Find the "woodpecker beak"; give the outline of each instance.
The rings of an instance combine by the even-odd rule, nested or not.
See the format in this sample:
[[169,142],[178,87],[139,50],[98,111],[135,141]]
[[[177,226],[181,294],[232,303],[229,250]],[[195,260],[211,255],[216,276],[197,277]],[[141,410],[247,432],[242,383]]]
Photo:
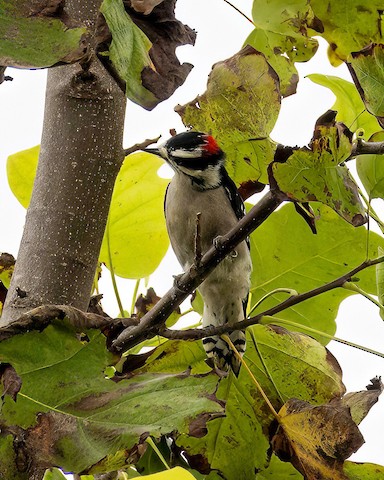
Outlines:
[[164,145],[160,145],[158,148],[145,148],[144,151],[158,156],[164,160],[168,162],[168,158],[167,151]]
[[161,153],[160,152],[159,148],[145,148],[143,151],[147,153],[149,153],[162,157]]

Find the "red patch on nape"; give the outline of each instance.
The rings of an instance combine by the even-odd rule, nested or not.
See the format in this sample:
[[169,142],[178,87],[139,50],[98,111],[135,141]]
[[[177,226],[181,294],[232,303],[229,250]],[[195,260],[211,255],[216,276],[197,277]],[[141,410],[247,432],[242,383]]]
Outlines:
[[204,146],[204,149],[210,154],[218,154],[222,151],[221,150],[216,141],[212,136],[208,136],[208,135],[204,137],[204,139],[206,142]]

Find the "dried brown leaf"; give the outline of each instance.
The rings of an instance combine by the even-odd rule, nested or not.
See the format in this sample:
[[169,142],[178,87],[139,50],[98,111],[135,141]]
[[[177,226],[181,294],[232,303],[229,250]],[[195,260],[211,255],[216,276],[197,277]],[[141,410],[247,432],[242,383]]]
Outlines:
[[22,384],[21,378],[17,374],[15,369],[9,364],[4,364],[0,365],[0,374],[1,382],[3,386],[3,392],[1,397],[2,401],[6,395],[10,396],[16,402],[17,395],[21,388]]
[[307,480],[348,480],[343,471],[343,462],[363,444],[364,440],[358,428],[352,418],[348,407],[340,403],[315,406],[301,400],[291,399],[279,411],[279,427],[272,440],[272,447],[280,459],[291,462],[297,470],[301,472]]

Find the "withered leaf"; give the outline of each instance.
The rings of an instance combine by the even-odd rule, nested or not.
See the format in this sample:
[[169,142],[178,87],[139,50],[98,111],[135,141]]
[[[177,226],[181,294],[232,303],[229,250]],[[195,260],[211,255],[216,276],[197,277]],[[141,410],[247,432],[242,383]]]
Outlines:
[[137,311],[137,315],[139,319],[145,315],[148,311],[152,309],[155,304],[160,300],[160,297],[156,295],[155,291],[153,288],[149,288],[146,295],[140,294],[140,295],[137,299],[135,305],[135,307]]
[[5,253],[1,253],[0,256],[0,280],[4,285],[8,289],[11,277],[12,276],[15,264],[15,259],[11,254]]
[[6,395],[10,396],[16,402],[17,395],[21,388],[22,384],[21,378],[17,375],[16,370],[9,364],[5,363],[0,365],[0,376],[3,389],[1,397],[2,401]]
[[269,169],[270,182],[273,187],[277,188],[293,201],[304,203],[311,201],[317,201],[327,205],[352,225],[359,226],[365,223],[367,218],[358,192],[358,188],[343,162],[350,157],[352,149],[352,134],[344,124],[335,121],[337,112],[330,110],[318,119],[315,126],[313,137],[308,148],[293,148],[291,155],[288,148],[279,152]]
[[384,110],[382,98],[382,91],[384,84],[383,76],[384,60],[384,45],[372,43],[360,51],[351,53],[351,60],[347,64],[352,77],[362,99],[366,107],[367,111],[376,116],[379,123],[384,129]]
[[308,480],[348,480],[343,471],[343,462],[363,444],[364,440],[358,428],[352,418],[348,407],[339,403],[335,405],[330,403],[318,406],[314,406],[301,400],[291,399],[279,411],[279,427],[272,440],[272,448],[282,461],[290,461],[295,467]]
[[175,52],[177,47],[188,44],[194,45],[197,33],[188,26],[181,23],[175,17],[175,8],[176,0],[164,0],[161,4],[155,8],[150,15],[146,16],[140,15],[131,8],[128,12],[135,23],[146,35],[152,43],[152,47],[149,54],[156,70],[146,67],[142,72],[142,78],[143,86],[154,94],[160,102],[170,97],[177,88],[182,85],[193,67],[193,65],[186,63],[180,64]]
[[383,384],[380,377],[376,377],[371,379],[371,383],[366,387],[366,390],[357,392],[352,392],[345,395],[341,400],[342,404],[348,406],[350,409],[351,415],[355,423],[358,424],[364,419],[369,412],[372,407],[377,401],[383,390]]

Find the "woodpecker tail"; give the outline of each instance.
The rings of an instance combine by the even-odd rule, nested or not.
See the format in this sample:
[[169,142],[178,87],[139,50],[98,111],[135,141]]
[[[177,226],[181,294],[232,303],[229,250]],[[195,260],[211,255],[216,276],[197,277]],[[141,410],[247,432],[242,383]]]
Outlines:
[[[230,369],[238,376],[241,364],[241,362],[228,344],[221,337],[215,336],[203,338],[203,344],[208,358],[213,360],[213,365],[223,371],[227,371]],[[246,345],[245,336],[245,331],[235,331],[229,334],[229,337],[241,356],[244,354]]]

